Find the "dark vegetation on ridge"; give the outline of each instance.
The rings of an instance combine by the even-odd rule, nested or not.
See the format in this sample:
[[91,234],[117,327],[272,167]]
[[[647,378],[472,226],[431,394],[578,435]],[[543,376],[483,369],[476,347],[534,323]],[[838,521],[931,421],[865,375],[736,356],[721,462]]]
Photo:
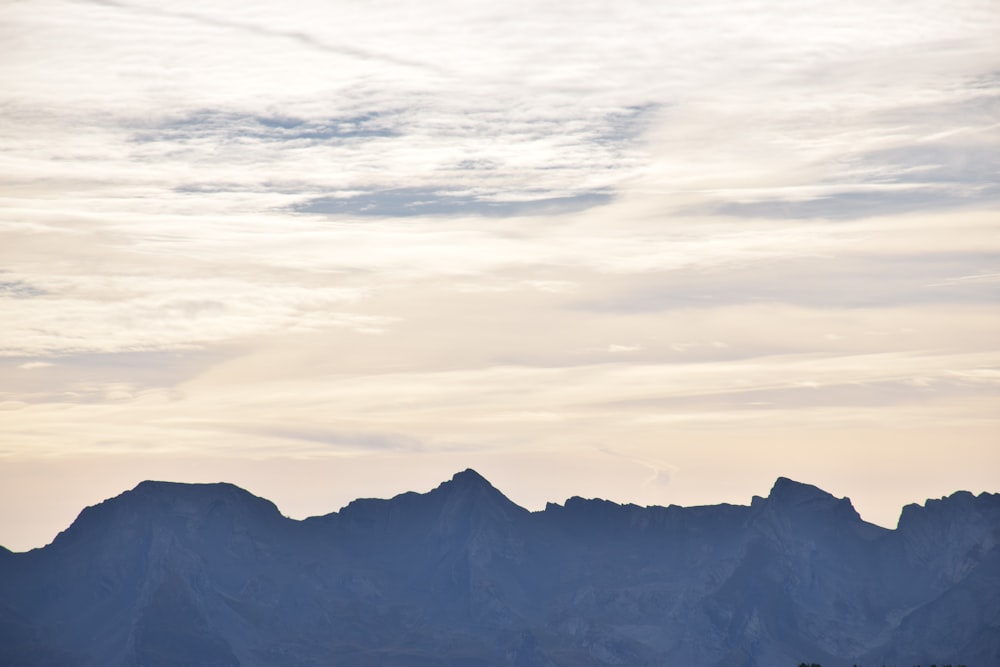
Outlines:
[[958,664],[976,667],[1000,666],[1000,494],[961,493],[905,508],[895,531],[863,522],[851,504],[814,487],[779,477],[767,498],[754,497],[750,506],[642,507],[576,497],[534,513],[515,505],[476,472],[467,469],[428,493],[354,501],[338,512],[297,522],[282,516],[274,504],[229,484],[146,483],[86,510],[47,547],[19,554],[0,549],[0,666],[117,666],[463,666],[564,667],[667,665],[691,667],[736,667]]

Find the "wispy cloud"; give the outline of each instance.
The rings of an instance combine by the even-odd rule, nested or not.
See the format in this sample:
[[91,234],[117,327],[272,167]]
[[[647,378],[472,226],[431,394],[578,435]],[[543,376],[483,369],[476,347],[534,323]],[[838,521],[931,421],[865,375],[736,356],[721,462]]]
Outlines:
[[435,69],[432,65],[370,50],[337,44],[326,43],[305,30],[297,31],[275,29],[266,25],[262,25],[189,11],[177,11],[138,2],[120,2],[116,0],[78,0],[87,3],[164,18],[193,22],[216,28],[239,31],[262,37],[290,40],[300,45],[330,53],[365,60],[370,60],[402,67],[422,69]]
[[466,194],[457,194],[430,188],[403,188],[377,191],[363,194],[352,194],[342,197],[321,197],[310,199],[294,207],[295,212],[384,217],[475,215],[493,217],[555,215],[577,212],[592,207],[609,203],[612,198],[609,192],[590,192],[565,196],[544,196],[528,199],[498,199]]

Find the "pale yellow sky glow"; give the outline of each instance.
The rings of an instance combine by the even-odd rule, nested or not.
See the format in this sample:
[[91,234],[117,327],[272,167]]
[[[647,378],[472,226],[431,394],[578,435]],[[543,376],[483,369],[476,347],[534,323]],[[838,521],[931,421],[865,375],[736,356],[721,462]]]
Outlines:
[[429,489],[462,468],[475,467],[515,501],[533,509],[577,495],[644,504],[748,503],[782,474],[851,497],[865,519],[893,527],[902,505],[960,490],[1000,491],[1000,48],[1000,10],[994,2],[599,3],[373,2],[153,2],[149,0],[40,0],[0,5],[0,428],[0,544],[18,551],[46,544],[82,509],[146,480],[230,481],[271,499],[294,518],[334,511],[353,498]]

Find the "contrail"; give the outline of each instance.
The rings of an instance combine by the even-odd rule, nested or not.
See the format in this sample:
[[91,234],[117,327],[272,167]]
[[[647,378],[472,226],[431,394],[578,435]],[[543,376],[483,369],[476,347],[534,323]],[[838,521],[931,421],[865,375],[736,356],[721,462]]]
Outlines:
[[330,53],[367,60],[383,62],[403,67],[420,69],[446,75],[450,75],[448,71],[436,65],[400,58],[390,55],[347,46],[333,46],[303,32],[278,30],[262,27],[257,25],[224,19],[214,18],[192,13],[175,11],[158,8],[138,6],[115,0],[81,0],[82,2],[171,18],[192,21],[211,26],[248,32],[267,37],[293,40],[303,45]]

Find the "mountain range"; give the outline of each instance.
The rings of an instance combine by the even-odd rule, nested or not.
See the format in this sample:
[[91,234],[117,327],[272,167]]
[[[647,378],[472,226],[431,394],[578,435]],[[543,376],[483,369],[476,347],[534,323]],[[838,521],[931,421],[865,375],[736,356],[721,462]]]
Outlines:
[[847,499],[780,477],[766,498],[755,496],[749,506],[644,507],[576,497],[533,513],[512,502],[474,470],[462,471],[430,492],[354,501],[338,512],[298,521],[284,517],[273,503],[230,484],[185,484],[149,481],[86,510],[48,546],[19,554],[0,548],[0,665],[15,667],[177,667],[436,666],[590,667],[594,666],[777,667],[816,662],[824,667],[953,664],[981,667],[1000,666],[1000,494],[959,492],[904,509],[894,531],[864,522]]

